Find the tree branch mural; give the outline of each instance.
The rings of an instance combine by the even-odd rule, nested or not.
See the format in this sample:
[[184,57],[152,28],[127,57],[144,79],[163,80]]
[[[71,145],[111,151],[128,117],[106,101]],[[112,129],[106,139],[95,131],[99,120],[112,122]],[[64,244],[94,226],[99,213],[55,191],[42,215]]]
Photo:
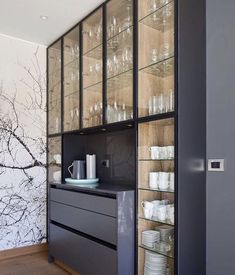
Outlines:
[[21,70],[22,77],[10,85],[11,89],[1,79],[0,94],[0,199],[0,250],[2,249],[42,242],[46,237],[46,141],[46,91],[45,68],[43,70],[40,65],[39,54],[40,49],[34,47],[34,52],[30,64],[25,65],[18,61],[16,66]]

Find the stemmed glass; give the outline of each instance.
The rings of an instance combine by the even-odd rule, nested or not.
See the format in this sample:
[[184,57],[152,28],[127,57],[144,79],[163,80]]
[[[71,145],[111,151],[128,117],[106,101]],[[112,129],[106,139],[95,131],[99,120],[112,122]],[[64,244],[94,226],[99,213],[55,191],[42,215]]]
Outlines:
[[132,24],[132,13],[131,15],[132,4],[131,0],[128,0],[127,3],[126,10],[127,8],[127,16],[124,21],[123,27],[124,27],[125,30],[126,28],[129,29]]

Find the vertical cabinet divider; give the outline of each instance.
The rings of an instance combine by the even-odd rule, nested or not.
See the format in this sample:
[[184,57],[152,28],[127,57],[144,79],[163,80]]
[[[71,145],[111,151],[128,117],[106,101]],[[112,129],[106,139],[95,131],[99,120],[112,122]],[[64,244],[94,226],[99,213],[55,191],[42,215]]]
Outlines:
[[107,116],[106,118],[107,110],[107,65],[106,67],[107,59],[107,20],[107,8],[106,3],[103,7],[103,20],[102,18],[103,24],[103,63],[103,98],[102,102],[103,108],[103,115],[102,113],[103,120],[103,124],[106,124],[107,122]]
[[61,170],[61,180],[63,183],[64,179],[64,173],[62,167],[64,167],[63,162],[63,134],[62,134],[64,131],[64,36],[61,40],[61,145],[60,143],[61,149],[61,165],[62,163]]
[[138,0],[132,0],[133,2],[133,117],[135,120],[138,116],[138,43],[138,18]]
[[80,44],[79,51],[79,86],[80,93],[79,94],[79,114],[80,112],[79,119],[80,129],[84,128],[83,127],[83,64],[82,60],[83,46],[83,25],[81,21],[79,29],[79,40]]

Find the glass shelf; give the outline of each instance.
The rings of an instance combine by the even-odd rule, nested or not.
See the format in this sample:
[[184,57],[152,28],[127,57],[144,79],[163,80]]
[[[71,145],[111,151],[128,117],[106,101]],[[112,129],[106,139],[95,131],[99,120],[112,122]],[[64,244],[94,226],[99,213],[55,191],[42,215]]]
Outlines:
[[69,63],[64,64],[64,68],[69,67],[76,69],[78,68],[79,64],[79,58],[77,57],[73,59],[68,62]]
[[139,219],[140,219],[153,222],[161,224],[169,225],[174,226],[174,224],[168,221],[160,221],[156,219],[151,218],[153,219],[148,219],[143,217],[139,217]]
[[140,71],[160,77],[166,77],[174,74],[174,56],[171,56],[163,60],[161,60],[155,63],[153,63],[144,67],[140,69]]
[[138,188],[138,190],[142,191],[140,190],[145,191],[150,191],[151,193],[151,191],[155,192],[170,193],[174,193],[174,190],[167,189],[167,190],[154,189],[148,188]]
[[69,97],[75,95],[79,95],[79,91],[77,90],[76,92],[76,90],[68,94],[64,95],[64,98]]
[[107,42],[108,42],[114,38],[120,35],[123,35],[123,33],[128,32],[131,28],[131,32],[133,29],[133,25],[131,25],[127,27],[114,34],[113,36],[107,38]]
[[140,159],[137,161],[172,161],[175,159],[173,158],[170,158],[166,159]]
[[109,56],[114,53],[121,54],[121,50],[122,52],[124,48],[128,46],[130,47],[132,45],[133,33],[133,27],[128,27],[128,28],[121,32],[117,34],[111,38],[107,40],[107,50],[108,56]]
[[[141,248],[155,253],[171,258],[174,259],[174,253],[172,251],[166,252],[168,251],[161,251],[160,247],[158,247],[162,244],[160,243],[156,243],[155,246],[156,244],[155,248],[151,248],[142,244],[138,246]],[[167,246],[167,243],[166,244]]]
[[97,87],[101,88],[102,87],[102,83],[104,82],[100,81],[98,82],[97,82],[88,86],[84,87],[83,86],[83,90],[94,90],[94,92],[97,88]]
[[95,59],[102,59],[103,51],[103,46],[104,45],[100,44],[95,47],[84,53],[83,52],[83,56]]
[[174,27],[174,3],[172,0],[171,2],[159,8],[148,14],[144,17],[139,20],[140,23],[159,31],[164,32],[165,32]]
[[109,78],[107,78],[107,86],[108,90],[112,90],[113,86],[114,87],[118,89],[119,89],[131,86],[132,84],[133,74],[133,70],[131,69],[129,70],[116,75]]

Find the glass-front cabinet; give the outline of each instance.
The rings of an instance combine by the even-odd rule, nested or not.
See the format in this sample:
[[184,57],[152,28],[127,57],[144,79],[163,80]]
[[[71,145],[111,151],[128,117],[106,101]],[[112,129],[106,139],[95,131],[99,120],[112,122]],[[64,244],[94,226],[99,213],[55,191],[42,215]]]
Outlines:
[[[138,248],[138,275],[155,274],[174,275],[174,220],[175,215],[174,196],[175,185],[174,154],[174,117],[169,119],[159,119],[139,124],[138,129]],[[172,112],[174,111],[174,8],[174,2],[169,0],[139,0],[138,15],[138,36],[139,40],[138,51],[138,116],[143,117]]]
[[48,50],[48,104],[47,102],[48,108],[48,134],[53,134],[60,133],[61,131],[61,49],[61,40],[59,40],[59,41],[52,45]]
[[156,114],[160,114],[174,111],[174,1],[168,0],[139,0],[139,13],[138,17],[139,37],[139,60],[138,64],[139,74],[139,85],[138,108],[140,117],[149,116]]
[[48,181],[50,182],[61,183],[61,165],[62,161],[61,154],[61,137],[59,136],[55,137],[48,138]]
[[82,33],[83,43],[82,50],[83,48],[82,56],[83,70],[82,74],[83,80],[83,117],[82,119],[83,123],[83,127],[90,127],[100,125],[103,123],[103,9],[101,8],[94,13],[85,20],[82,24]]
[[66,131],[76,130],[80,127],[79,123],[80,117],[80,110],[79,106],[80,102],[80,87],[79,83],[80,75],[80,66],[79,58],[80,50],[79,31],[79,27],[76,27],[71,31],[64,37],[63,44],[63,64],[64,70],[63,72],[64,76],[63,86],[64,84],[63,91],[63,95],[64,99],[63,104],[63,130]]
[[[174,118],[166,119],[156,120],[139,124],[138,129],[138,217],[138,235],[139,267],[138,275],[151,274],[166,274],[172,275],[174,270],[174,192],[175,188],[174,183]],[[159,265],[155,266],[157,262]],[[156,273],[151,273],[151,271]]]
[[107,86],[107,101],[106,118],[108,123],[110,123],[127,120],[133,118],[133,0],[112,0],[107,3],[107,19],[106,17],[107,25],[106,31],[107,55],[106,69],[107,73],[106,76]]

